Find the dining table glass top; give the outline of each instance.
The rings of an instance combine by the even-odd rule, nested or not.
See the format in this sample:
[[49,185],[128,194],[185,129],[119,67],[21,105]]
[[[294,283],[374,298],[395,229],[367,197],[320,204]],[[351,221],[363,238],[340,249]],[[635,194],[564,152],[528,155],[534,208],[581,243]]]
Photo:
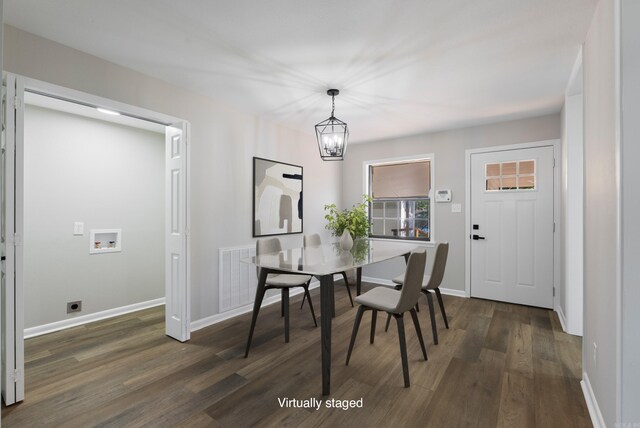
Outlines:
[[242,259],[242,262],[254,264],[258,267],[287,272],[292,272],[319,276],[332,274],[402,256],[420,248],[416,243],[408,242],[379,240],[369,239],[355,239],[353,247],[349,250],[342,249],[339,243],[325,244],[317,246],[310,246],[283,250],[275,253],[269,253]]

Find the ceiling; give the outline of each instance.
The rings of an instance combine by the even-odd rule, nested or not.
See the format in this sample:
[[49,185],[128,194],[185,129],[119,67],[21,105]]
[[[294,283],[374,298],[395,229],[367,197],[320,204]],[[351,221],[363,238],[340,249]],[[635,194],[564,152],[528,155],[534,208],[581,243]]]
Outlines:
[[49,0],[4,0],[5,23],[224,102],[235,107],[310,133],[314,125],[330,116],[330,100],[325,91],[332,87],[342,91],[336,99],[336,116],[349,124],[352,142],[361,142],[558,112],[578,50],[585,37],[597,0],[329,0],[321,1],[287,0]]

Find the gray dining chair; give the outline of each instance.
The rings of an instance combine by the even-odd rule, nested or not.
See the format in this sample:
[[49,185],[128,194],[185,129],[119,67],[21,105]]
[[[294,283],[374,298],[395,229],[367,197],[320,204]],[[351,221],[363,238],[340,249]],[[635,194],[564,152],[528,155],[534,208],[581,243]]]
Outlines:
[[[356,277],[356,268],[341,272],[340,273],[344,280],[348,294],[350,302],[352,307],[354,307],[354,304],[350,290],[350,281],[355,285]],[[303,235],[303,245],[305,248],[309,246],[310,247],[323,245],[319,234],[312,234],[310,235]],[[303,298],[300,308],[302,308],[305,302],[306,294]],[[350,280],[347,278],[351,278]]]
[[403,314],[408,311],[411,315],[425,360],[427,360],[427,355],[415,307],[419,297],[423,278],[426,260],[426,251],[412,252],[408,260],[406,269],[403,279],[403,286],[401,290],[397,290],[384,287],[377,287],[355,298],[355,302],[360,304],[357,312],[346,360],[348,366],[363,313],[368,310],[372,310],[372,317],[370,339],[370,343],[374,343],[377,312],[383,311],[396,318],[399,338],[404,381],[404,386],[409,387],[410,385]]
[[[448,256],[449,243],[443,242],[436,245],[436,253],[430,275],[425,275],[422,281],[422,293],[426,296],[430,314],[434,344],[438,345],[438,338],[432,292],[436,295],[444,322],[447,329],[449,328],[448,322],[441,293],[439,289],[444,275]],[[391,280],[397,284],[403,286],[404,277],[401,275]]]
[[[250,349],[252,338],[262,301],[267,290],[272,289],[281,289],[281,316],[284,317],[285,338],[285,342],[289,343],[289,289],[296,287],[303,287],[305,296],[309,299],[309,305],[315,326],[317,327],[317,322],[309,293],[309,285],[312,279],[311,275],[282,273],[271,273],[267,275],[266,281],[263,288],[258,284],[252,317],[251,325],[246,347],[245,358],[247,357]],[[282,250],[281,244],[279,238],[272,238],[268,239],[259,239],[256,243],[256,255],[276,253]],[[256,268],[258,279],[260,279],[260,268]]]

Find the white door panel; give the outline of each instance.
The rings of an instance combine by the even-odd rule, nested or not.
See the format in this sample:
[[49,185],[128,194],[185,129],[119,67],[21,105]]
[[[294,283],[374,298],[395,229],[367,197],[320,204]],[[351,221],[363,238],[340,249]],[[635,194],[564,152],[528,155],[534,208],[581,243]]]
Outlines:
[[5,259],[2,264],[1,287],[2,306],[1,311],[2,317],[2,396],[6,406],[24,400],[24,314],[22,282],[22,247],[23,225],[22,221],[23,205],[23,141],[22,137],[23,127],[23,82],[14,75],[6,74],[3,101],[4,119],[2,161],[2,246]]
[[554,173],[553,147],[545,147],[471,154],[471,230],[473,238],[471,242],[471,296],[548,308],[553,308],[554,260]]
[[165,272],[166,304],[165,308],[166,334],[180,341],[190,340],[190,316],[188,312],[188,269],[187,262],[188,240],[187,195],[187,166],[188,158],[186,140],[188,130],[186,123],[178,126],[171,126],[166,128],[166,167],[165,200],[166,229]]

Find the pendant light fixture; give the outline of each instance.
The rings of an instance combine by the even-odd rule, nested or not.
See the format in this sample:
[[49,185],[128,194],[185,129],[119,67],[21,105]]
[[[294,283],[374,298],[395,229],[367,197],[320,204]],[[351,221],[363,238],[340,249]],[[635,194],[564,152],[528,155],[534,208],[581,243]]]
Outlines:
[[321,158],[325,161],[343,160],[346,151],[349,134],[348,128],[346,123],[338,119],[334,116],[335,104],[335,96],[339,95],[339,90],[335,89],[329,89],[326,94],[332,97],[332,107],[331,116],[327,119],[315,125],[316,135]]

